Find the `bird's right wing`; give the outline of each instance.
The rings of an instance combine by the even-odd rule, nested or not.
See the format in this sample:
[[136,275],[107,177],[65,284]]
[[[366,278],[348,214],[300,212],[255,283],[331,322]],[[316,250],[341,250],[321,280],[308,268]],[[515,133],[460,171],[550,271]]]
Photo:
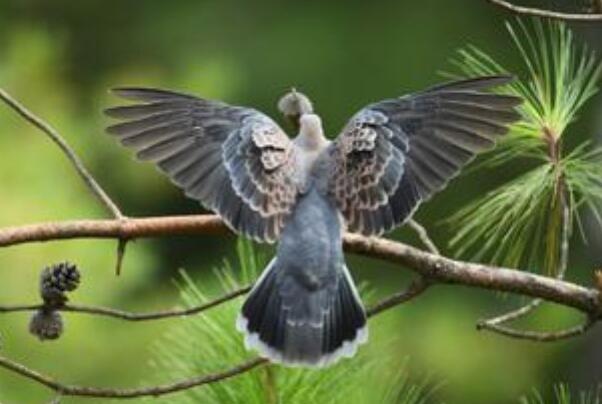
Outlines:
[[109,116],[126,121],[107,128],[108,133],[116,136],[123,145],[135,151],[138,159],[152,162],[189,196],[220,215],[233,230],[260,241],[274,242],[278,237],[285,219],[290,213],[297,197],[297,189],[294,179],[294,167],[295,149],[288,137],[269,117],[251,108],[238,107],[164,90],[133,88],[114,89],[119,96],[139,102],[136,104],[111,108],[105,111]]
[[507,132],[508,126],[520,118],[515,108],[522,100],[517,97],[487,92],[490,88],[508,83],[512,78],[504,76],[493,76],[476,78],[448,83],[417,93],[372,104],[359,111],[351,120],[329,148],[329,161],[333,164],[328,188],[344,217],[349,231],[370,235],[376,235],[390,230],[408,220],[421,201],[429,199],[435,192],[440,190],[478,153],[491,148],[499,137]]

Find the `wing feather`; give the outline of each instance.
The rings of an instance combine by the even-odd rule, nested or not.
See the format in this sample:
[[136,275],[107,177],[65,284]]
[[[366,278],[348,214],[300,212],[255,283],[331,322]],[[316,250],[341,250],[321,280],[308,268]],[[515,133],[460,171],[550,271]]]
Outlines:
[[476,154],[489,149],[495,145],[496,140],[507,132],[508,126],[520,118],[515,108],[522,101],[518,97],[487,92],[490,88],[508,83],[512,78],[505,76],[494,76],[469,79],[436,86],[422,92],[371,104],[357,113],[330,147],[329,154],[333,165],[328,188],[347,222],[348,230],[368,235],[376,235],[392,229],[407,220],[421,202],[427,200],[436,192],[444,188],[450,179],[456,176],[461,168],[473,159]]
[[221,215],[233,230],[260,241],[274,242],[278,237],[285,217],[289,215],[296,199],[297,192],[293,168],[295,151],[292,143],[283,131],[269,118],[256,110],[224,104],[166,90],[138,88],[121,88],[113,91],[117,95],[136,102],[135,104],[110,108],[105,111],[107,115],[124,121],[106,128],[108,133],[116,137],[122,145],[134,151],[137,158],[144,161],[151,161],[190,197],[199,201],[206,207]]

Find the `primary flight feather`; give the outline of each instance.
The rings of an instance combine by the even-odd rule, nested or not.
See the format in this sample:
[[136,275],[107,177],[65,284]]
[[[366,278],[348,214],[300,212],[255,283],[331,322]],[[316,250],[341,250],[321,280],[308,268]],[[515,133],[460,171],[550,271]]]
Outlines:
[[272,361],[295,366],[326,366],[345,356],[350,358],[368,337],[365,311],[345,263],[342,248],[342,236],[345,230],[371,236],[387,232],[407,221],[419,205],[445,186],[477,153],[490,149],[520,116],[514,109],[522,100],[514,96],[491,93],[489,89],[512,81],[508,76],[489,76],[447,83],[416,93],[371,104],[356,113],[335,140],[329,141],[323,133],[321,121],[308,98],[294,90],[279,101],[279,108],[299,129],[293,140],[271,119],[259,111],[164,90],[136,88],[114,89],[115,94],[138,103],[107,109],[106,114],[124,121],[106,129],[125,146],[135,151],[138,159],[152,162],[189,196],[220,215],[233,231],[262,242],[278,242],[277,253],[254,286],[243,306],[236,325],[245,335],[245,344]]

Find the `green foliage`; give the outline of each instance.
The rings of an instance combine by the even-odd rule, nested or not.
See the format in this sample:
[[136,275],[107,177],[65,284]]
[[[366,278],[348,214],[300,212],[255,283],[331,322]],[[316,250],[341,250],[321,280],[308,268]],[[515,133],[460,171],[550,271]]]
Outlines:
[[[485,259],[513,266],[519,266],[524,255],[528,255],[528,264],[532,265],[539,259],[537,246],[542,238],[542,233],[546,227],[549,210],[549,202],[554,190],[554,179],[550,174],[553,169],[549,164],[545,164],[511,181],[459,211],[451,220],[461,223],[459,230],[451,242],[456,247],[459,254],[464,254],[468,248],[483,243],[474,258],[478,260]],[[485,255],[491,252],[491,256]]]
[[[599,218],[602,193],[600,149],[593,148],[588,144],[582,144],[569,153],[564,153],[562,141],[567,127],[575,120],[579,110],[596,92],[602,66],[593,52],[576,44],[572,33],[563,23],[534,20],[531,28],[523,20],[518,20],[517,27],[507,23],[507,29],[523,61],[525,73],[502,91],[524,98],[524,102],[519,108],[522,118],[498,148],[486,157],[480,167],[495,167],[522,158],[531,161],[535,167],[473,202],[455,214],[449,221],[459,229],[450,243],[460,255],[473,251],[473,258],[516,267],[524,265],[554,274],[558,265],[560,240],[563,236],[562,214],[563,206],[568,205],[571,219],[579,219],[580,207],[586,207]],[[458,52],[458,57],[451,62],[465,75],[501,74],[509,71],[485,52],[472,45]]]
[[[599,387],[597,391],[581,391],[574,400],[569,388],[566,384],[559,384],[554,387],[554,404],[601,404],[602,402],[599,393]],[[520,400],[520,404],[550,404],[550,401],[545,400],[539,391],[535,390],[531,395],[522,397]]]
[[584,207],[592,214],[595,219],[597,224],[602,226],[602,218],[600,210],[600,201],[602,201],[602,148],[590,148],[587,142],[571,152],[563,161],[565,180],[571,194],[574,198],[571,205],[575,207],[577,220],[577,224],[581,224],[579,207]]
[[[175,403],[315,403],[359,403],[370,402],[416,404],[425,403],[428,390],[426,384],[414,384],[408,380],[405,362],[397,366],[398,370],[395,375],[385,377],[386,381],[378,380],[378,368],[384,366],[382,358],[369,356],[363,348],[352,361],[347,360],[327,369],[315,370],[285,368],[275,365],[267,365],[225,381],[186,391],[166,398],[164,402]],[[175,379],[224,370],[254,356],[243,347],[243,338],[236,330],[234,324],[242,302],[240,298],[184,321],[170,329],[155,345],[151,364],[159,377]],[[241,274],[237,277],[228,262],[215,272],[224,292],[230,291],[250,282],[260,271],[266,261],[256,254],[250,242],[240,239],[238,243],[238,258]],[[183,302],[187,307],[198,305],[210,300],[205,287],[196,284],[185,272],[181,272],[180,290]],[[372,386],[366,389],[367,382]],[[373,386],[385,386],[379,389]]]
[[[563,22],[543,22],[538,19],[532,20],[532,27],[519,18],[515,26],[506,22],[506,27],[524,64],[523,69],[527,71],[506,88],[507,92],[521,97],[526,101],[519,109],[523,119],[514,129],[509,136],[510,140],[517,139],[529,141],[523,137],[536,138],[542,146],[547,132],[557,138],[561,137],[568,125],[576,119],[579,110],[597,91],[597,82],[602,70],[602,66],[595,54],[586,47],[577,45],[571,30]],[[485,52],[472,45],[458,51],[458,56],[451,62],[466,75],[483,75],[505,73],[510,71]]]
[[[370,101],[399,95],[436,83],[433,73],[452,49],[470,40],[492,52],[502,51],[504,65],[516,67],[518,52],[505,52],[510,42],[498,29],[503,16],[483,2],[457,0],[454,7],[441,7],[441,0],[411,3],[395,1],[378,3],[378,7],[366,2],[270,2],[212,1],[152,2],[96,1],[0,1],[0,85],[53,125],[66,137],[101,183],[130,216],[199,213],[199,204],[188,200],[150,166],[134,162],[102,132],[107,123],[100,111],[116,102],[106,90],[116,85],[141,85],[173,88],[233,103],[253,106],[277,118],[274,100],[293,84],[310,95],[323,118],[328,134],[335,135],[353,112]],[[395,390],[398,359],[411,354],[412,370],[445,382],[438,394],[448,403],[515,403],[521,392],[552,379],[584,366],[573,349],[564,349],[564,344],[534,346],[481,336],[468,326],[491,304],[489,294],[458,295],[456,290],[442,290],[417,302],[397,308],[371,321],[371,344],[365,349],[378,351],[378,360],[391,363],[375,366],[379,373],[361,381],[363,402],[377,402],[387,382]],[[217,296],[216,278],[207,272],[224,254],[232,252],[230,238],[205,236],[142,239],[129,245],[122,277],[113,277],[115,246],[114,241],[86,240],[34,244],[2,250],[0,293],[2,304],[36,303],[39,269],[54,260],[71,259],[86,270],[82,288],[74,293],[73,303],[96,304],[138,311],[160,310],[173,304],[176,294],[170,283],[174,267],[185,266],[206,294]],[[190,376],[190,371],[164,368],[155,376],[146,365],[150,344],[167,330],[181,326],[173,320],[126,324],[114,320],[66,313],[66,333],[59,341],[41,344],[27,333],[27,315],[6,315],[0,321],[3,354],[24,360],[27,365],[66,382],[107,387],[132,387],[144,378],[164,382],[177,375]],[[102,218],[105,214],[66,161],[45,137],[2,105],[0,109],[0,145],[4,151],[0,163],[1,222],[3,226],[73,218]],[[380,295],[402,287],[406,274],[378,261],[350,256],[350,267]],[[50,403],[54,395],[24,379],[0,370],[0,403]],[[419,218],[428,226],[441,217],[459,184],[468,201],[481,194],[490,172],[483,169],[422,207]],[[570,265],[577,270],[594,265],[589,254],[579,254]],[[581,127],[593,126],[598,112],[591,108],[578,119]],[[63,398],[69,404],[90,403],[89,398]],[[467,345],[479,355],[466,355]],[[181,394],[164,398],[177,400]],[[405,237],[403,231],[391,237]],[[539,139],[530,139],[541,148]]]

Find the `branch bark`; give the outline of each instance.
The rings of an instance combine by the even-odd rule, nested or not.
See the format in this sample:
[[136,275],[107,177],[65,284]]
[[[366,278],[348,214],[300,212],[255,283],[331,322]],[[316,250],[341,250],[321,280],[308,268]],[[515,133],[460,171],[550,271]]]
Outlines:
[[[344,238],[345,251],[401,264],[436,283],[458,284],[473,287],[515,293],[569,306],[586,313],[598,315],[598,291],[569,282],[523,271],[455,260],[438,255],[426,252],[406,244],[381,238],[369,238],[354,234],[346,234]],[[87,220],[54,222],[6,228],[0,231],[0,247],[33,242],[86,238],[130,239],[181,234],[203,234],[222,235],[228,233],[228,229],[217,215],[192,215],[139,218],[127,218],[119,220]]]

